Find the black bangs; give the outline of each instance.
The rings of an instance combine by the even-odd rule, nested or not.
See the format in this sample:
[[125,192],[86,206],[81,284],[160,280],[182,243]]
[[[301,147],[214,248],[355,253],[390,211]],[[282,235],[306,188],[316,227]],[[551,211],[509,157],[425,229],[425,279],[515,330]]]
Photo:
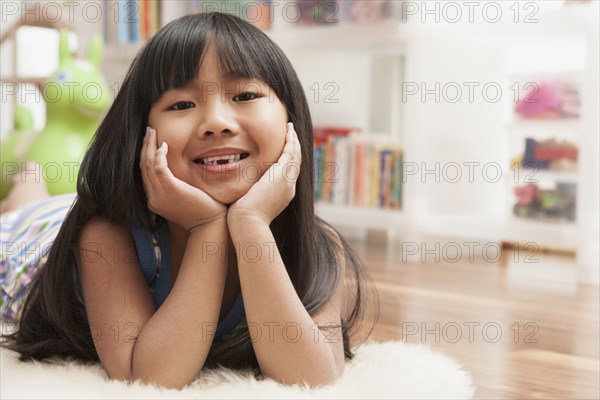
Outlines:
[[[252,26],[247,27],[245,22],[238,19],[230,19],[235,23],[227,23],[217,24],[216,31],[216,42],[220,66],[224,75],[230,74],[250,78],[257,78],[274,88],[279,87],[281,83],[272,72],[273,67],[278,67],[283,63],[275,57],[281,49],[274,47],[272,41],[260,30]],[[219,15],[218,19],[230,17],[227,15]]]
[[188,15],[168,24],[148,42],[140,54],[136,64],[139,68],[138,74],[141,84],[137,85],[140,91],[138,96],[140,103],[146,106],[154,104],[167,89],[174,88],[181,88],[196,78],[206,51],[210,44],[214,44],[217,50],[219,63],[223,74],[258,79],[269,85],[274,90],[276,95],[281,98],[278,88],[282,87],[283,83],[272,71],[273,67],[285,63],[280,54],[281,50],[261,31],[241,19],[226,14],[216,13],[207,18],[200,18],[196,15]]
[[140,82],[136,86],[140,89],[139,98],[142,103],[151,105],[155,103],[164,92],[170,88],[178,88],[195,79],[201,60],[201,56],[209,40],[211,34],[214,30],[214,19],[196,18],[191,14],[169,23],[153,37],[147,43],[142,50],[136,63],[139,68],[138,74]]

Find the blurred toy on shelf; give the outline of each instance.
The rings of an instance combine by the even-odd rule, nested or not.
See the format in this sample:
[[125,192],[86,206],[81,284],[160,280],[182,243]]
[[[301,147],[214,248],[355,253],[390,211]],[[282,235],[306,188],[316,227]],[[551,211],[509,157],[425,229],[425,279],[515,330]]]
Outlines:
[[379,22],[386,19],[400,19],[400,1],[378,0],[343,0],[340,5],[340,11],[342,22],[361,23],[370,23]]
[[544,82],[533,85],[531,89],[523,98],[518,101],[515,110],[518,116],[524,119],[559,119],[578,118],[580,113],[580,106],[579,91],[574,83],[562,81]]
[[46,104],[46,125],[33,139],[30,146],[23,143],[24,133],[32,130],[31,117],[28,110],[19,106],[15,110],[15,130],[2,145],[2,158],[3,166],[15,168],[3,168],[3,173],[0,190],[3,199],[8,193],[12,185],[12,180],[8,173],[15,175],[25,162],[37,162],[42,171],[36,171],[45,182],[49,193],[53,196],[76,191],[77,176],[83,156],[97,128],[102,114],[107,110],[111,103],[110,91],[100,70],[104,45],[102,37],[98,35],[93,37],[89,46],[86,59],[73,59],[69,51],[67,30],[61,30],[59,34],[59,68],[46,82],[42,94]]
[[560,172],[573,172],[577,171],[578,149],[576,145],[565,140],[559,142],[555,139],[551,139],[540,141],[530,138],[526,138],[525,152],[520,162],[523,168],[536,168],[542,170],[548,170]]
[[555,190],[542,190],[535,184],[529,184],[515,187],[514,191],[517,201],[513,208],[514,215],[518,217],[541,220],[560,221],[575,221],[576,201],[576,185],[572,183],[558,183]]
[[333,25],[339,23],[340,19],[339,6],[340,8],[340,2],[336,0],[296,0],[296,3],[299,9],[300,15],[298,21],[300,25]]
[[187,12],[191,14],[205,12],[218,11],[234,15],[243,19],[253,25],[262,30],[267,30],[271,28],[272,17],[271,12],[272,7],[278,7],[280,3],[275,3],[271,5],[272,0],[261,0],[259,1],[253,0],[186,0],[188,10]]
[[15,160],[23,157],[35,134],[33,120],[31,113],[27,108],[18,105],[15,109],[14,114],[14,121],[15,129],[6,140],[2,141],[0,148],[0,160],[2,160],[2,174],[0,182],[0,199],[4,199],[8,194],[12,186],[12,181],[15,177],[19,167]]

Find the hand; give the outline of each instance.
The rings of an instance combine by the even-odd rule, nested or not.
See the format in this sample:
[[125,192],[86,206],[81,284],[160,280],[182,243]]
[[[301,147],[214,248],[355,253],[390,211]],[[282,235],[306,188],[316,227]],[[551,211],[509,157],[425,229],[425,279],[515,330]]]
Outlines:
[[247,193],[230,206],[227,216],[228,224],[240,220],[244,217],[257,218],[268,224],[280,214],[295,196],[295,186],[300,171],[301,157],[301,147],[292,123],[287,123],[286,142],[281,155],[277,162],[271,166],[251,188]]
[[226,218],[227,212],[227,206],[213,199],[205,192],[184,182],[173,175],[167,164],[168,145],[165,141],[161,147],[157,149],[157,134],[153,128],[148,128],[143,144],[140,160],[140,168],[149,208],[153,212],[191,232],[196,228],[209,222],[221,218]]

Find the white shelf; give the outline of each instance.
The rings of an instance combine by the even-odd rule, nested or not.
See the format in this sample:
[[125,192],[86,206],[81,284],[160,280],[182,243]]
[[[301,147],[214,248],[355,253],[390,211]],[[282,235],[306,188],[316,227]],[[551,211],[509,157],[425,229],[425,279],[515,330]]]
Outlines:
[[564,249],[575,249],[578,245],[577,226],[575,222],[564,222],[542,221],[515,217],[513,216],[505,225],[502,236],[504,241],[531,242],[535,243],[542,247],[546,246]]
[[498,243],[503,242],[536,243],[540,248],[545,247],[557,248],[570,250],[577,247],[577,227],[576,223],[529,220],[512,217],[501,220],[495,220],[488,218],[479,218],[468,215],[435,215],[419,221],[420,229],[426,234],[461,238],[465,240],[481,240]]
[[350,50],[370,51],[381,50],[391,50],[397,53],[405,51],[405,42],[402,32],[402,22],[387,20],[376,24],[364,24],[342,23],[338,25],[306,26],[290,27],[268,30],[264,31],[271,39],[281,46],[287,48],[314,50],[327,50],[332,48]]
[[503,171],[502,178],[516,185],[521,185],[531,183],[537,183],[550,181],[561,182],[577,183],[579,180],[578,172],[557,171],[547,170],[535,170],[521,169],[517,171],[507,169]]
[[550,119],[546,120],[542,119],[537,120],[531,119],[517,119],[507,124],[507,128],[511,130],[526,131],[543,131],[547,132],[562,131],[570,131],[574,133],[581,129],[581,124],[579,119],[575,118],[571,118],[567,119]]
[[334,225],[363,228],[378,229],[397,228],[401,226],[404,219],[404,215],[401,209],[392,209],[374,208],[329,204],[330,203],[317,202],[315,205],[315,211],[321,218]]

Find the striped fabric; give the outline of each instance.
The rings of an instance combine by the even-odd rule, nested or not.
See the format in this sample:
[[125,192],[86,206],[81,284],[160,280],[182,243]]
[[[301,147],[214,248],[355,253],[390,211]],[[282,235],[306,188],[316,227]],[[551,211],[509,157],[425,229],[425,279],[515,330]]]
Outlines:
[[[28,286],[37,273],[45,264],[50,250],[65,217],[75,200],[77,194],[73,193],[54,197],[27,205],[18,209],[0,215],[0,320],[19,320],[27,293]],[[148,285],[150,293],[154,292],[160,277],[162,257],[158,239],[154,232],[148,236],[150,240],[150,250],[155,254],[152,258],[152,263],[144,266],[149,272],[148,279]],[[83,318],[87,319],[77,268],[74,263],[72,276],[75,294],[79,302],[80,311]]]
[[76,193],[71,193],[28,204],[18,209],[0,215],[0,320],[10,319],[14,320],[20,317],[21,309],[27,293],[27,287],[41,266],[45,264],[49,252],[64,219],[75,199]]

